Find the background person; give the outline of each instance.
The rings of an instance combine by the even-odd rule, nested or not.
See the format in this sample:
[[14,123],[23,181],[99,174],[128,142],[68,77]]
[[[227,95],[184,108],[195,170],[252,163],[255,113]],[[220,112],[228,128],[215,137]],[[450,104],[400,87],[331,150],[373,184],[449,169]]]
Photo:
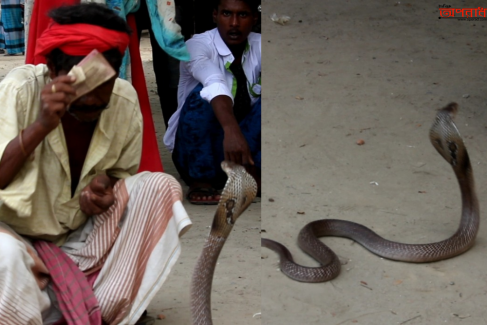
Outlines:
[[23,55],[25,51],[24,36],[24,0],[3,0],[1,1],[0,30],[0,48],[8,55]]
[[186,42],[191,58],[189,62],[181,62],[178,95],[178,109],[169,122],[169,126],[164,138],[165,144],[172,153],[173,160],[181,177],[190,187],[187,197],[192,204],[217,204],[219,199],[218,189],[223,187],[226,177],[219,164],[225,159],[245,165],[260,184],[261,117],[260,91],[261,65],[261,35],[251,31],[258,18],[258,1],[246,0],[222,0],[215,2],[213,16],[218,28],[194,36]]

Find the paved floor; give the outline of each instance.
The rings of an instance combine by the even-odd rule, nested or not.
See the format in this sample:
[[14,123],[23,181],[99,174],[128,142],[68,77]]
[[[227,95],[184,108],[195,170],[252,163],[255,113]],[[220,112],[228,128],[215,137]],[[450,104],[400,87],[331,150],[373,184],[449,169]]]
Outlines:
[[[482,213],[486,212],[487,182],[486,146],[487,108],[486,83],[487,21],[464,21],[439,19],[438,3],[410,1],[356,0],[334,1],[311,1],[263,0],[263,134],[264,170],[263,177],[262,222],[263,236],[276,239],[288,246],[298,262],[312,266],[317,265],[296,247],[297,233],[309,221],[322,218],[345,219],[364,224],[388,239],[409,243],[425,243],[444,239],[454,233],[460,221],[461,203],[458,185],[450,166],[438,154],[429,142],[428,131],[435,117],[435,110],[455,101],[460,105],[456,123],[470,154]],[[269,250],[262,250],[262,323],[267,325],[280,324],[325,324],[329,325],[362,324],[487,324],[486,228],[482,217],[481,227],[474,247],[463,255],[436,263],[414,264],[395,262],[379,258],[348,239],[323,238],[344,262],[341,275],[327,284],[307,284],[291,281],[278,271],[277,256]],[[456,8],[486,7],[483,1],[451,1],[446,4]],[[291,20],[284,27],[266,19],[274,13],[291,16]],[[355,144],[360,138],[366,143],[361,146]]]

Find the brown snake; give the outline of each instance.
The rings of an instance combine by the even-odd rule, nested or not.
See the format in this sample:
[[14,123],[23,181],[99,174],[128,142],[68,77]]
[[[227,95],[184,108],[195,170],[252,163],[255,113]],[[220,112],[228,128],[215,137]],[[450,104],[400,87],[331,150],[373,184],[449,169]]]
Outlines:
[[288,249],[281,244],[271,240],[262,238],[261,245],[270,249],[279,254],[281,271],[294,280],[305,282],[325,282],[334,278],[340,273],[340,263],[336,254],[317,238],[324,236],[331,236],[344,237],[354,240],[376,255],[393,260],[418,263],[438,261],[456,256],[463,253],[473,246],[479,227],[479,207],[474,185],[473,174],[468,154],[458,130],[452,120],[456,113],[458,104],[452,103],[437,112],[435,121],[430,130],[430,140],[435,148],[452,167],[459,184],[462,200],[462,212],[460,224],[456,232],[449,238],[438,242],[426,244],[407,244],[390,241],[383,238],[365,226],[350,221],[326,219],[309,222],[300,232],[298,238],[298,244],[301,249],[320,263],[321,267],[306,267],[294,263],[292,256]]
[[214,217],[210,232],[194,270],[191,286],[191,303],[192,321],[194,325],[212,325],[211,310],[211,291],[213,276],[218,258],[222,248],[232,229],[237,219],[247,208],[251,204],[255,197],[257,192],[257,184],[252,176],[246,172],[244,167],[225,161],[222,164],[222,169],[226,172],[228,179],[224,188],[216,211]]

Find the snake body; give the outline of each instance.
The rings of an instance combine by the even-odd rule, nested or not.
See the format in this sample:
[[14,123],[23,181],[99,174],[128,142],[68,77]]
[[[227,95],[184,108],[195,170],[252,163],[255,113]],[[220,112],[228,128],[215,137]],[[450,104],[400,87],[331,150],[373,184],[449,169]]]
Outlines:
[[222,164],[222,168],[229,177],[224,188],[216,211],[214,217],[210,232],[194,270],[191,286],[191,308],[193,323],[195,325],[212,325],[211,310],[211,290],[214,271],[220,253],[237,219],[247,208],[251,204],[257,193],[257,185],[253,177],[245,171],[244,167],[230,162],[224,161]]
[[473,246],[479,227],[479,206],[475,190],[473,175],[469,157],[462,139],[453,121],[458,108],[457,104],[452,103],[437,112],[436,118],[430,130],[430,139],[433,145],[440,154],[452,167],[459,184],[462,200],[462,209],[460,225],[455,233],[449,238],[439,242],[424,244],[406,244],[391,241],[383,238],[365,226],[350,221],[327,219],[310,222],[300,232],[298,238],[298,244],[301,249],[319,262],[321,267],[306,267],[294,263],[292,256],[288,249],[281,244],[269,239],[261,238],[261,245],[278,253],[280,260],[280,268],[282,272],[292,279],[303,282],[325,282],[334,278],[340,273],[340,262],[335,253],[317,238],[324,236],[331,236],[344,237],[354,240],[376,255],[393,260],[418,263],[438,261],[456,256],[463,253]]

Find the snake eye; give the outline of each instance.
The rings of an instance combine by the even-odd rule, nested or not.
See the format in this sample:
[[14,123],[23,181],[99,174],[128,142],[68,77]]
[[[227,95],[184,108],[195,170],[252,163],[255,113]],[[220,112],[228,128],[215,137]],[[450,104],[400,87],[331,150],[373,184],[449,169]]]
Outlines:
[[455,152],[455,154],[458,148],[457,144],[454,142],[450,142],[448,143],[448,147],[450,151],[451,152]]

